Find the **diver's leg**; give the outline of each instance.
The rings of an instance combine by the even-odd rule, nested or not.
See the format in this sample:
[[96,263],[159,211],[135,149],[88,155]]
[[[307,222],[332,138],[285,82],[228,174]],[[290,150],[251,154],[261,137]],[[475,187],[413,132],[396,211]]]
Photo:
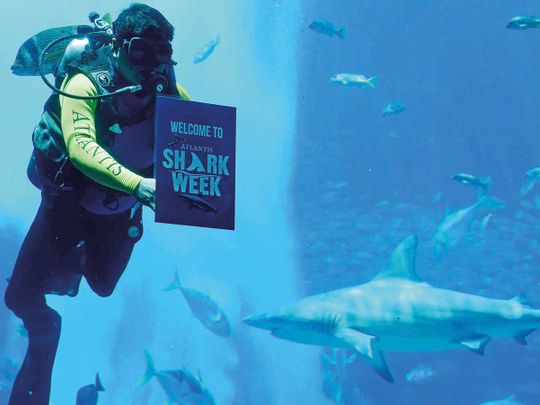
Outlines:
[[[123,214],[90,217],[86,224],[87,228],[87,234],[85,248],[86,256],[84,275],[88,283],[94,292],[103,297],[110,296],[114,290],[130,259],[135,244],[142,235],[142,208],[139,208],[131,219],[129,211]],[[136,225],[138,234],[129,234],[129,229],[129,228]]]
[[16,378],[11,392],[10,405],[26,404],[31,405],[47,405],[49,400],[52,369],[60,335],[61,319],[57,312],[47,306],[44,293],[50,280],[55,278],[57,269],[61,268],[64,254],[76,244],[76,238],[72,231],[65,231],[63,224],[65,218],[73,229],[77,229],[77,222],[69,217],[70,210],[54,210],[43,201],[23,243],[5,294],[6,306],[22,319],[28,332],[28,345],[25,358]]
[[17,308],[14,312],[23,319],[28,332],[28,345],[25,358],[12,387],[9,405],[47,405],[49,402],[51,383],[52,370],[60,336],[61,318],[58,313],[44,303],[46,298],[42,295],[32,303],[28,302],[26,308]]

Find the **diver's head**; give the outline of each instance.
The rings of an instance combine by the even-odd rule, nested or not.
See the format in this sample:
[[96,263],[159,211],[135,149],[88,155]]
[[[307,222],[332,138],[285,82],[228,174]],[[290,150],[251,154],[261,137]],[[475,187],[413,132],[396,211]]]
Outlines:
[[163,74],[171,63],[172,49],[171,43],[175,29],[158,10],[144,4],[134,3],[120,13],[113,25],[113,53],[119,71],[126,80],[135,84],[142,84],[159,74]]

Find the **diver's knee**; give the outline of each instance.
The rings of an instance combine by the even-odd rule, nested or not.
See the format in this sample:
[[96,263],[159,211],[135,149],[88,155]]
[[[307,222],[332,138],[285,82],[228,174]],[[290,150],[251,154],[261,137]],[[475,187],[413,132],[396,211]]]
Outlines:
[[115,286],[102,285],[94,283],[89,283],[90,286],[93,291],[99,296],[105,298],[110,297],[114,291],[115,287]]
[[4,301],[7,308],[13,312],[18,316],[17,312],[21,309],[25,307],[25,301],[23,297],[15,291],[11,284],[8,284],[4,296]]

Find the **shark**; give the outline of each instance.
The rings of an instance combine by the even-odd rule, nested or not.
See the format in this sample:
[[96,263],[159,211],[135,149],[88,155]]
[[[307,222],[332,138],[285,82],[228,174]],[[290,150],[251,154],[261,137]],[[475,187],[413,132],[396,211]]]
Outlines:
[[389,382],[395,381],[384,357],[384,352],[433,351],[464,348],[481,355],[491,339],[502,337],[513,337],[518,343],[526,344],[525,337],[540,327],[540,310],[531,307],[523,295],[508,299],[496,299],[435,287],[418,277],[415,264],[418,241],[417,235],[410,235],[397,246],[384,266],[374,278],[366,283],[306,297],[291,305],[272,311],[247,317],[242,321],[251,326],[268,330],[275,337],[299,343],[352,349],[382,377]]

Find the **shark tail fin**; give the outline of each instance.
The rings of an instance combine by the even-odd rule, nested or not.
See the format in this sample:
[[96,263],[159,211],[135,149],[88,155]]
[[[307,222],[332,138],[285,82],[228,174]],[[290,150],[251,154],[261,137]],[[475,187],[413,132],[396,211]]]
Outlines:
[[376,88],[377,82],[377,77],[375,76],[373,76],[367,80],[368,85],[372,88]]
[[534,181],[528,181],[520,188],[519,193],[519,195],[522,197],[526,195],[533,187],[535,183]]
[[182,285],[179,278],[178,274],[178,270],[176,269],[173,282],[163,289],[163,291],[171,291],[177,289],[181,289]]
[[536,330],[534,329],[529,329],[521,331],[513,338],[518,342],[518,343],[523,345],[527,345],[526,337],[530,334]]
[[96,373],[95,387],[96,391],[105,391],[105,389],[102,384],[99,377],[99,373]]
[[156,376],[156,372],[152,356],[151,355],[146,349],[145,351],[146,367],[146,371],[139,385],[143,385],[147,383],[155,374]]
[[341,39],[344,39],[346,31],[346,29],[347,28],[343,27],[342,28],[336,31],[337,36]]

